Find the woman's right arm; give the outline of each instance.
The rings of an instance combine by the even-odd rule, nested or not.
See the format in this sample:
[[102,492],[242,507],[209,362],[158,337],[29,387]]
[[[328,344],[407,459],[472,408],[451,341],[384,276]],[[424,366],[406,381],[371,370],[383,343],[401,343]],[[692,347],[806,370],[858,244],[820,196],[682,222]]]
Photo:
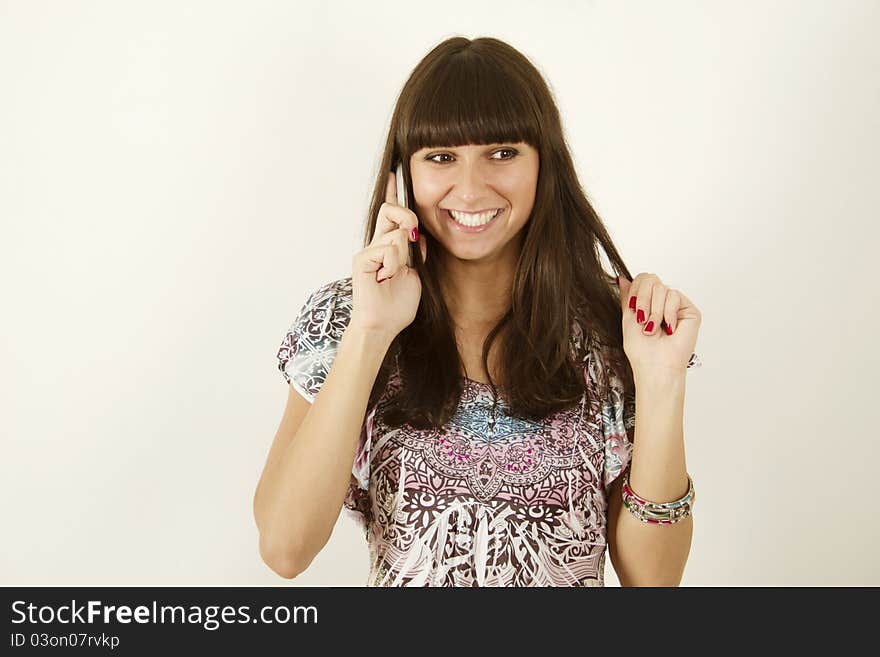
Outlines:
[[310,409],[293,391],[254,495],[254,513],[260,535],[260,552],[263,559],[274,571],[286,578],[292,578],[304,571],[328,540],[338,518],[352,478],[352,469],[371,391],[382,363],[394,339],[415,317],[421,295],[421,280],[410,264],[410,241],[418,241],[423,263],[427,256],[427,242],[417,234],[418,218],[410,209],[396,205],[396,176],[392,171],[386,181],[386,202],[380,207],[373,238],[369,246],[354,255],[352,262],[352,309],[350,318],[341,338],[331,367]]
[[371,391],[380,367],[395,335],[349,326],[343,334],[332,366],[312,405],[291,387],[288,405],[270,451],[254,497],[254,514],[259,532],[260,554],[266,564],[282,577],[293,578],[305,570],[329,539],[343,505],[351,479],[352,466]]

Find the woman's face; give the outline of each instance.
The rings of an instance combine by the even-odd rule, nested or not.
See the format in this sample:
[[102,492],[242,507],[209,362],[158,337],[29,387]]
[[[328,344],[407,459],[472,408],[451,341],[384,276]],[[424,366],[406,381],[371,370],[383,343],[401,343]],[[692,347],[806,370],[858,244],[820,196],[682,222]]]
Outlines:
[[461,259],[474,260],[497,256],[509,245],[518,244],[512,240],[528,222],[534,204],[539,168],[539,154],[535,148],[525,143],[502,143],[489,145],[472,145],[449,148],[424,148],[412,155],[410,164],[415,200],[415,211],[420,220],[449,253]]

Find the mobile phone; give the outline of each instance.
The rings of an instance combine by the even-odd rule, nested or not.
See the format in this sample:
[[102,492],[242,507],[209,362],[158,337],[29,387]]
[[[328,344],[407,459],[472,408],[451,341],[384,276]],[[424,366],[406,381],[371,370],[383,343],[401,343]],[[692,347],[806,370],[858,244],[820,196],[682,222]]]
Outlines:
[[[397,163],[396,173],[397,203],[402,207],[409,207],[406,186],[404,181],[402,161]],[[419,247],[418,242],[408,242],[409,246],[408,253],[408,266],[413,267],[415,254]]]
[[406,186],[404,181],[402,161],[397,164],[396,175],[397,197],[398,206],[399,205],[403,207],[408,207],[408,201],[406,191]]

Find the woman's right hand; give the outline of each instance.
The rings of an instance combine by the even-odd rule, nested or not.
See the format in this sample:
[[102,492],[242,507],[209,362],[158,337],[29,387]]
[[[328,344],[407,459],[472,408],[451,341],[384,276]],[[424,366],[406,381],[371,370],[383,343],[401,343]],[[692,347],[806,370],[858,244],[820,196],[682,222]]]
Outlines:
[[[349,327],[387,335],[391,341],[414,320],[421,296],[421,282],[417,273],[409,264],[409,244],[412,240],[412,230],[418,227],[418,217],[412,210],[398,205],[396,198],[396,174],[390,171],[386,187],[386,201],[379,209],[374,235],[369,246],[355,254],[352,261],[353,308]],[[418,239],[423,262],[427,256],[427,245],[423,234]]]

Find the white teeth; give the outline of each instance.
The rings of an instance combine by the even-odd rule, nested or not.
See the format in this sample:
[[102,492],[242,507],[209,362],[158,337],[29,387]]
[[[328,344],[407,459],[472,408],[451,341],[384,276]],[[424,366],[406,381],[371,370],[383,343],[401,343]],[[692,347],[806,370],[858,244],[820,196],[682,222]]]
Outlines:
[[450,214],[457,222],[467,226],[477,226],[486,224],[500,212],[500,209],[493,211],[475,214],[462,213],[454,210],[449,210]]

